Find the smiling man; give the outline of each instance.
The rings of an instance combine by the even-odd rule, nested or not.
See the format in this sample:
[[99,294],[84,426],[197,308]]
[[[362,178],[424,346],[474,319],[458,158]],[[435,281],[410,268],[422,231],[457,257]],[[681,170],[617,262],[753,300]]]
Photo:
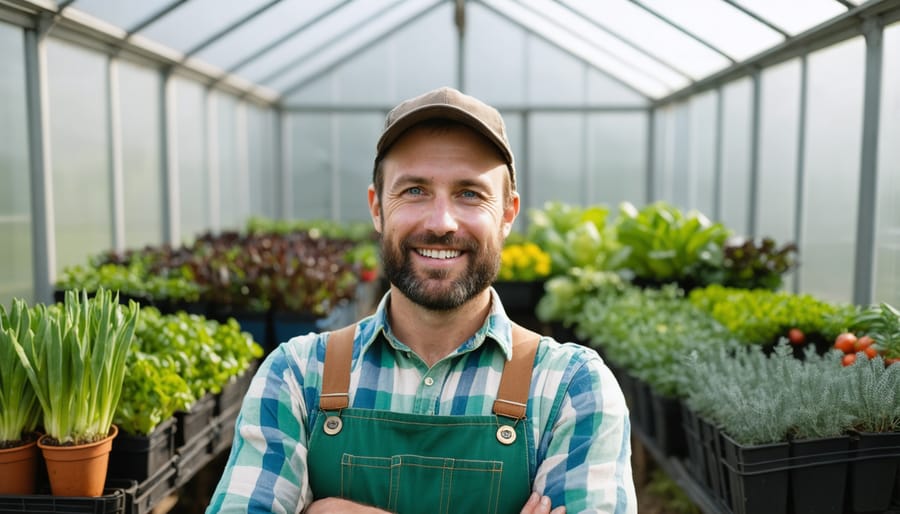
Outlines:
[[570,343],[562,344],[512,324],[490,285],[499,271],[501,249],[520,208],[514,161],[501,115],[490,106],[450,88],[442,88],[401,103],[389,113],[379,142],[368,200],[373,223],[381,238],[384,268],[391,287],[372,316],[336,332],[295,337],[272,352],[256,374],[238,417],[231,457],[207,512],[397,512],[404,514],[443,512],[466,513],[635,513],[636,504],[631,474],[628,414],[621,391],[607,367],[593,350]]

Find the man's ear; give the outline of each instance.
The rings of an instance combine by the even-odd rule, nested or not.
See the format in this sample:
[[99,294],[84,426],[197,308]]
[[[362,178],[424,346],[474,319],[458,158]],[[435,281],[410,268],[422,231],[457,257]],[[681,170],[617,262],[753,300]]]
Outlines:
[[508,236],[512,230],[513,224],[520,210],[520,198],[517,192],[513,191],[507,204],[504,208],[503,215],[503,223],[502,228],[504,239]]
[[382,225],[382,211],[379,198],[373,184],[370,184],[368,188],[368,201],[370,212],[375,230],[380,233]]

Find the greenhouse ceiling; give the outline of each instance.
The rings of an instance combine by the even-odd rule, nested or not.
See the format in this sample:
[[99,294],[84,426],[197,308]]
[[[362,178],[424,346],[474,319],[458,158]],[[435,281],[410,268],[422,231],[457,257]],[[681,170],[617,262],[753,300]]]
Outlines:
[[0,17],[24,19],[58,37],[81,40],[117,51],[130,52],[202,77],[208,83],[235,90],[265,103],[274,103],[325,72],[442,5],[455,4],[455,16],[446,22],[454,24],[463,42],[467,5],[478,4],[567,52],[656,103],[667,101],[773,62],[862,32],[865,19],[898,7],[894,0],[543,0],[59,0],[0,0]]

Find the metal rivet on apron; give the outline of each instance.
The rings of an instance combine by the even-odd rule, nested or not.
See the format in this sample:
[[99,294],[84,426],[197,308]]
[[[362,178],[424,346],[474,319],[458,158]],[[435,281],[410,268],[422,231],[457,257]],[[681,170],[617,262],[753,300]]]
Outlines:
[[334,435],[340,432],[342,428],[342,419],[338,416],[328,416],[325,421],[323,426],[324,432],[328,435]]
[[516,433],[514,428],[507,425],[503,425],[498,428],[496,435],[499,442],[506,445],[512,444],[516,439]]

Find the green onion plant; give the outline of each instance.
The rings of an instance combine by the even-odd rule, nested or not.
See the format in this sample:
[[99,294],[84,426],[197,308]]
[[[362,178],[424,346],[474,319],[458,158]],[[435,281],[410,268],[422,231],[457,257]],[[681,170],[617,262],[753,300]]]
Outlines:
[[34,390],[29,382],[26,370],[17,356],[16,345],[29,350],[34,346],[34,334],[31,328],[32,319],[29,309],[23,300],[14,299],[8,312],[0,304],[0,449],[16,446],[29,433],[34,431],[40,418],[41,410]]

